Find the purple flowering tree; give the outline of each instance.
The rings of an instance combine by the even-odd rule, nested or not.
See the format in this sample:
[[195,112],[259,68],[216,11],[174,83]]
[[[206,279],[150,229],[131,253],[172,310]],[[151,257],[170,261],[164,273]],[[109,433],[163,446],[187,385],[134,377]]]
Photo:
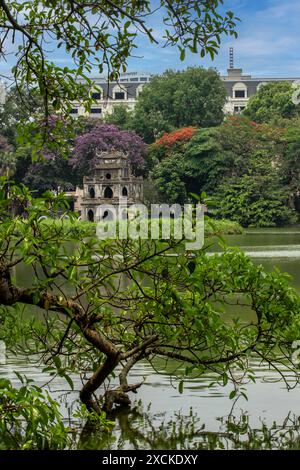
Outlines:
[[146,150],[146,146],[142,139],[134,131],[121,130],[116,126],[112,124],[106,124],[101,122],[96,124],[93,128],[76,139],[72,157],[70,163],[80,178],[91,173],[99,161],[99,157],[97,157],[96,152],[117,150],[127,153],[134,172],[139,173],[142,169],[144,165],[144,159]]

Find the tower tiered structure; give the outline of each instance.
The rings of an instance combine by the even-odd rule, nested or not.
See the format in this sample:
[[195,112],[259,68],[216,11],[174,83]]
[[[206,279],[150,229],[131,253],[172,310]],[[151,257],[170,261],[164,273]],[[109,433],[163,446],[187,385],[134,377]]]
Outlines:
[[96,222],[103,220],[111,220],[116,218],[124,220],[127,216],[127,206],[143,202],[143,178],[140,176],[135,176],[127,154],[119,151],[112,151],[110,152],[101,152],[97,154],[99,163],[95,167],[92,175],[84,177],[83,182],[83,191],[80,200],[80,205],[81,219],[89,221]]

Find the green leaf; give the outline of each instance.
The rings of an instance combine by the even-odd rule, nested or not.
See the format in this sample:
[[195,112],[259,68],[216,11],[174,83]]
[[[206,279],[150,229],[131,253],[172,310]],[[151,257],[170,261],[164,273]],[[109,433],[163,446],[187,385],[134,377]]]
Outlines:
[[24,382],[24,378],[18,371],[14,371],[15,374],[23,385]]
[[73,381],[69,375],[65,373],[63,375],[64,379],[65,378],[69,385],[72,391],[73,389],[74,391],[74,385]]
[[59,356],[54,356],[53,359],[53,361],[57,369],[61,369],[61,360]]
[[6,389],[10,387],[10,385],[11,385],[9,380],[7,379],[1,378],[0,381],[0,389]]

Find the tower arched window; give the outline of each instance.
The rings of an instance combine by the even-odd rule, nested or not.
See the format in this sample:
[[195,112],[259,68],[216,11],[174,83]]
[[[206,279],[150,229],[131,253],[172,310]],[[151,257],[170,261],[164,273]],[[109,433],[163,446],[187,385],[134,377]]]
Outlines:
[[95,198],[95,190],[92,186],[89,190],[90,199],[91,198]]
[[92,209],[91,208],[88,212],[88,219],[90,222],[94,222],[94,213]]
[[104,198],[108,198],[107,199],[113,198],[113,192],[111,188],[112,187],[107,186],[105,189],[104,194]]
[[128,191],[126,187],[124,186],[122,190],[122,196],[127,197],[128,195]]

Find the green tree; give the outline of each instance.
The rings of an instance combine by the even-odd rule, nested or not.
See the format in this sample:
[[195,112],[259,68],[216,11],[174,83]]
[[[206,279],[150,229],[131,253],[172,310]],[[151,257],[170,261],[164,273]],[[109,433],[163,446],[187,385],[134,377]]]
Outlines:
[[[284,130],[279,127],[266,124],[258,124],[242,116],[227,118],[225,122],[219,127],[218,139],[222,148],[223,153],[230,159],[230,169],[229,176],[240,176],[246,173],[252,172],[256,170],[260,172],[260,165],[265,163],[269,169],[278,159],[282,155]],[[264,155],[265,159],[259,161],[256,157],[257,154]]]
[[189,201],[189,193],[194,193],[199,194],[204,191],[213,192],[226,173],[226,162],[219,143],[219,132],[217,128],[211,129],[198,129],[188,142],[175,142],[172,146],[164,147],[159,141],[151,146],[148,157],[153,167],[151,174],[156,186],[160,193],[164,198],[166,202],[179,203],[183,203]]
[[246,227],[252,226],[257,227],[270,227],[291,225],[296,223],[298,219],[297,214],[289,206],[289,193],[288,189],[281,186],[276,173],[272,172],[266,174],[262,174],[244,175],[240,177],[230,178],[219,186],[215,200],[215,214],[223,218],[228,218],[237,222]]
[[267,124],[258,124],[242,117],[231,118],[220,127],[219,142],[222,147],[225,161],[230,163],[228,169],[220,180],[215,193],[216,199],[216,206],[215,213],[221,217],[227,217],[237,221],[244,226],[279,226],[291,224],[297,222],[297,214],[292,209],[290,203],[290,190],[286,181],[287,175],[284,168],[287,161],[285,156],[286,150],[286,133],[285,129]]
[[242,117],[228,118],[220,127],[207,129],[198,129],[192,137],[186,142],[175,141],[168,144],[171,136],[176,136],[176,132],[162,138],[150,147],[147,163],[152,165],[151,175],[156,186],[165,201],[182,203],[187,202],[190,193],[198,194],[204,191],[214,198],[216,206],[214,210],[215,215],[237,221],[244,226],[272,226],[290,224],[297,222],[297,215],[291,206],[291,201],[294,197],[296,208],[299,194],[298,144],[297,129],[279,128],[269,125],[261,125]]
[[288,189],[290,193],[290,197],[297,211],[300,212],[300,148],[299,125],[299,120],[291,120],[288,125],[286,122],[286,127],[283,139],[285,144],[283,155],[280,168],[282,182]]
[[266,123],[271,122],[279,118],[285,118],[289,119],[299,115],[300,110],[300,106],[293,103],[292,96],[295,91],[291,83],[286,81],[284,82],[274,82],[263,85],[256,94],[252,97],[250,99],[247,107],[243,114],[252,120],[261,123]]
[[[22,177],[20,182],[27,185],[36,194],[40,195],[49,190],[53,190],[58,193],[59,192],[74,190],[77,182],[77,177],[76,172],[73,171],[68,159],[65,158],[53,153],[49,153],[42,161],[32,163],[29,154],[27,161],[29,165]],[[18,172],[15,176],[19,177],[20,167],[20,159],[19,161]]]
[[178,154],[174,153],[172,156],[164,158],[160,163],[156,165],[151,175],[155,186],[164,202],[171,204],[175,203],[184,204],[189,199],[185,182],[188,178],[192,179],[193,175],[191,167],[182,154]]
[[131,122],[132,118],[132,111],[130,111],[127,107],[123,105],[119,105],[121,106],[114,106],[113,109],[112,113],[107,115],[104,120],[105,120],[105,122],[109,124],[113,124],[119,127],[120,129],[125,130],[129,130],[133,127]]
[[19,183],[24,181],[24,178],[31,165],[31,147],[25,143],[22,146],[18,141],[18,133],[21,132],[24,126],[35,119],[40,120],[44,112],[43,101],[36,88],[29,91],[25,89],[22,94],[15,86],[8,91],[4,105],[0,109],[0,126],[2,135],[5,137],[10,147],[10,152],[6,153],[1,156],[3,162],[9,170],[8,172],[9,176]]
[[154,77],[149,84],[145,85],[139,96],[136,106],[132,123],[137,132],[144,137],[147,142],[152,142],[163,132],[168,132],[171,130],[186,126],[191,126],[206,127],[215,126],[221,123],[223,119],[223,109],[226,99],[226,92],[223,84],[219,76],[215,70],[211,69],[207,70],[200,67],[195,67],[180,71],[175,71],[169,70],[160,76]]
[[1,134],[6,137],[9,143],[15,148],[17,145],[17,138],[18,130],[27,123],[35,118],[40,118],[44,111],[42,98],[41,97],[35,88],[29,91],[25,90],[21,93],[17,88],[13,87],[7,93],[4,105],[0,109],[0,124]]
[[185,157],[189,164],[192,171],[193,177],[186,181],[188,191],[198,194],[203,191],[213,194],[219,183],[225,176],[229,172],[232,161],[223,151],[222,147],[220,144],[220,131],[217,127],[213,129],[200,129],[190,141],[186,148]]
[[16,372],[17,378],[21,381],[21,385],[19,389],[13,387],[11,381],[4,378],[0,378],[0,450],[26,450],[30,449],[49,450],[54,450],[63,449],[67,446],[70,447],[72,443],[68,433],[68,428],[64,426],[63,418],[60,412],[58,403],[52,398],[48,392],[33,384],[31,379],[27,379]]
[[[45,371],[64,377],[72,388],[71,372],[81,372],[85,379],[80,394],[81,400],[89,410],[102,414],[101,410],[109,411],[116,405],[130,405],[130,392],[134,392],[144,384],[130,382],[131,369],[141,360],[152,363],[156,356],[169,361],[178,382],[179,390],[183,391],[185,378],[192,374],[203,375],[207,370],[214,371],[216,379],[225,385],[230,381],[236,387],[237,374],[230,373],[233,363],[245,375],[251,375],[249,360],[255,352],[272,366],[278,368],[278,347],[285,351],[281,361],[297,374],[291,359],[292,343],[299,338],[300,297],[289,285],[289,278],[284,274],[264,272],[263,267],[254,265],[242,252],[226,250],[223,254],[208,257],[205,250],[196,251],[192,260],[183,249],[182,240],[171,239],[167,241],[97,239],[94,224],[81,224],[72,217],[67,223],[63,216],[55,222],[40,221],[41,216],[48,216],[50,209],[54,214],[64,201],[49,195],[43,199],[32,199],[26,189],[11,186],[9,203],[16,201],[26,210],[27,217],[17,216],[12,220],[7,213],[7,199],[1,200],[0,251],[0,315],[1,327],[0,336],[10,350],[39,355],[46,362]],[[223,310],[228,300],[248,312],[250,308],[256,317],[256,321],[246,315],[229,321]],[[36,276],[28,277],[27,287],[21,287],[11,272],[12,265],[15,270],[22,265]],[[116,387],[109,385],[111,374],[117,374],[119,383]],[[177,257],[163,256],[175,250],[179,253]],[[29,306],[31,315],[24,312],[24,305]],[[43,310],[44,316],[40,316],[34,306]],[[120,284],[120,276],[129,281]]]

